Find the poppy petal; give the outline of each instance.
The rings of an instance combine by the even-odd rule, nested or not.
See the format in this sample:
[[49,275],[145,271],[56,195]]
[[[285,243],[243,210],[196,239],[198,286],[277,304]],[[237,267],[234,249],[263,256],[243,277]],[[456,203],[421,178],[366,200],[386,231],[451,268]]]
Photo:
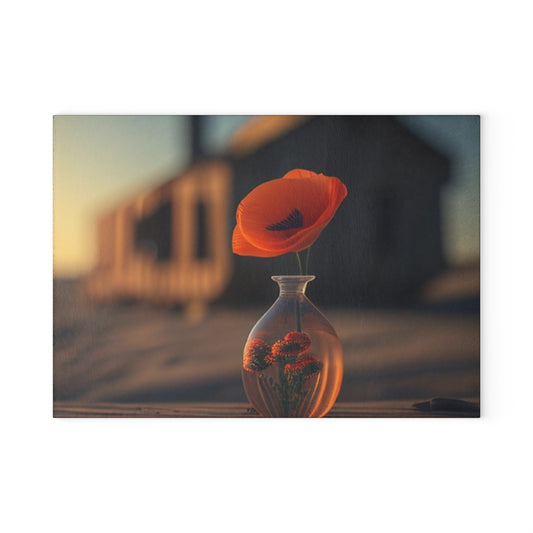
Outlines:
[[308,178],[312,178],[318,176],[324,176],[321,174],[317,174],[311,171],[303,169],[293,169],[284,175],[282,179],[289,179]]
[[[328,210],[330,184],[328,179],[321,179],[316,177],[272,180],[257,187],[242,201],[238,209],[237,216],[243,235],[254,244],[262,248],[274,246],[286,240],[295,234],[314,225]],[[295,227],[287,226],[285,230],[272,231],[272,228],[283,226],[283,222],[287,220],[296,213],[300,223]]]
[[266,257],[273,257],[279,255],[278,252],[269,250],[263,250],[252,245],[249,241],[244,238],[240,229],[239,225],[237,225],[234,230],[232,238],[232,245],[233,253],[243,256]]
[[250,255],[264,257],[271,257],[294,251],[300,251],[310,246],[317,238],[332,217],[347,193],[345,185],[337,178],[326,176],[302,169],[296,169],[289,172],[282,178],[263,183],[250,192],[240,203],[236,213],[237,223],[233,237],[233,252],[242,255]]

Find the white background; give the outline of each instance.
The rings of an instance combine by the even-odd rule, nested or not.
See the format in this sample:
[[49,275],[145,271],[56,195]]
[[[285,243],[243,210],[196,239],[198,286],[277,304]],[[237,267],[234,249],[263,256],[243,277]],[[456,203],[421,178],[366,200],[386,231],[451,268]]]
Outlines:
[[[531,169],[532,137],[531,28],[524,2],[314,2],[300,2],[66,2],[19,2],[4,6],[0,22],[2,64],[2,210],[2,312],[0,532],[16,532],[292,532],[466,533],[533,532],[530,507],[532,478],[531,387],[533,380],[531,343]],[[52,414],[52,115],[66,113],[154,113],[481,114],[482,348],[482,418],[478,420],[189,420],[53,420]]]

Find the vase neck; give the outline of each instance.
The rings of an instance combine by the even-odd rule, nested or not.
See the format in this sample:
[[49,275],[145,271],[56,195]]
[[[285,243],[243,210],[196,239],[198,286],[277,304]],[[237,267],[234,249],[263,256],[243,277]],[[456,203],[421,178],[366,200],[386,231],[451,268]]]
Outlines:
[[312,275],[286,275],[284,276],[272,276],[272,280],[278,283],[280,290],[280,295],[304,295],[308,283],[316,278]]

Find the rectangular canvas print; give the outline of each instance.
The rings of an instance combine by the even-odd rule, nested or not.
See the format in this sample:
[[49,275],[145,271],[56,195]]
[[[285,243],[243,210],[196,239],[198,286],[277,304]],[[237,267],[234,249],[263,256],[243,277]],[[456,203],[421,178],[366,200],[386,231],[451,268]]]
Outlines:
[[54,292],[53,311],[54,417],[480,417],[480,251],[479,247],[480,173],[480,117],[476,115],[328,116],[106,116],[54,116]]

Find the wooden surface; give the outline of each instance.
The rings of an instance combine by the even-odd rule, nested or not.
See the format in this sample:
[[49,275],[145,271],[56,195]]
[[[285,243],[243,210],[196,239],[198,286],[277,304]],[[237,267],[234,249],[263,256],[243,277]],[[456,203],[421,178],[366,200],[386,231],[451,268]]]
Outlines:
[[[127,403],[91,403],[69,402],[54,402],[54,418],[74,418],[85,417],[89,418],[110,417],[118,418],[122,417],[135,418],[179,418],[183,417],[204,418],[257,418],[258,414],[249,405],[242,403],[148,403],[141,404]],[[380,402],[361,402],[337,403],[328,414],[327,418],[358,418],[362,417],[391,418],[451,417],[479,417],[479,411],[454,412],[450,411],[430,411],[418,409],[412,406],[416,401],[408,401]]]

